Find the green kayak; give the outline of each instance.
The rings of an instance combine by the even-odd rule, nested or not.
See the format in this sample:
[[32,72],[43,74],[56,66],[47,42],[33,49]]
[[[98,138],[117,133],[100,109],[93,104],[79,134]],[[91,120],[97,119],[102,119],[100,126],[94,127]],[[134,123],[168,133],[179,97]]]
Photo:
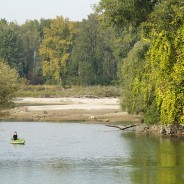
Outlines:
[[10,144],[25,144],[25,140],[23,139],[16,139],[18,140],[11,139]]

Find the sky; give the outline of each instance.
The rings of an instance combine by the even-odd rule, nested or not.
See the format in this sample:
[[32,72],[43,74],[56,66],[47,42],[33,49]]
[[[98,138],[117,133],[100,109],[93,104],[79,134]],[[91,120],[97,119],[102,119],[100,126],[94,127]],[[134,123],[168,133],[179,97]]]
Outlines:
[[39,20],[42,18],[48,19],[51,18],[56,18],[56,16],[63,16],[64,18],[68,18],[72,21],[82,21],[83,18],[87,18],[87,16],[91,13],[93,13],[92,4],[97,4],[101,1],[99,0],[0,0],[0,19],[6,18],[5,19],[9,22],[14,21],[18,23],[18,24],[22,24],[27,20],[32,20],[36,19]]

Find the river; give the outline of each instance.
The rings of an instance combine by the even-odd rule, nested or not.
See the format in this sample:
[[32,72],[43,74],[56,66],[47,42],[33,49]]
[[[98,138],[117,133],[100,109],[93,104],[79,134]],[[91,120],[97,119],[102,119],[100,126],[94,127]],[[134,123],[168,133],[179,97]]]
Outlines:
[[[104,184],[176,184],[184,184],[184,140],[181,138],[165,138],[149,136],[138,136],[132,131],[121,131],[117,129],[98,124],[70,123],[55,123],[33,122],[0,122],[0,183],[5,184]],[[9,143],[14,131],[17,131],[20,138],[25,138],[26,142],[25,145],[13,145]]]

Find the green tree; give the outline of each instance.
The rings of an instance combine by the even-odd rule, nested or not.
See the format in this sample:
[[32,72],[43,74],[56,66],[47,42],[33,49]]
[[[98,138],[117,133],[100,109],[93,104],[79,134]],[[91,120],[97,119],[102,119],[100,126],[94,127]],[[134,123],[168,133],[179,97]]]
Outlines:
[[80,28],[80,32],[75,42],[75,45],[73,49],[72,56],[72,62],[75,67],[76,67],[79,84],[86,85],[102,84],[102,85],[106,84],[110,84],[112,81],[116,79],[117,67],[117,61],[113,55],[112,44],[111,46],[112,41],[112,37],[111,30],[109,29],[104,30],[100,27],[98,19],[98,16],[94,14],[90,14],[92,15],[89,15],[87,20],[84,19],[81,24]]
[[16,68],[19,72],[21,74],[23,74],[23,69],[22,65],[23,61],[22,53],[23,47],[22,49],[22,44],[21,40],[15,30],[17,27],[15,24],[8,24],[3,18],[0,22],[0,58],[4,60],[6,63],[12,67]]
[[141,72],[142,74],[145,63],[145,54],[149,48],[149,44],[147,42],[143,41],[139,41],[134,45],[133,49],[129,52],[127,57],[123,62],[121,69],[122,83],[121,83],[123,90],[122,108],[130,113],[139,113],[143,111],[144,111],[143,101],[143,97],[141,93],[140,92],[140,83],[142,79]]
[[18,89],[19,86],[20,88],[20,83],[18,83],[19,76],[18,75],[17,71],[14,69],[12,69],[6,64],[1,60],[0,63],[0,110],[10,107],[12,104],[12,98],[14,98]]
[[28,21],[27,21],[23,24],[20,27],[18,33],[21,38],[23,47],[23,53],[24,61],[23,65],[24,67],[24,71],[26,78],[30,80],[30,83],[34,83],[35,77],[38,74],[40,67],[37,66],[40,64],[40,60],[38,54],[38,49],[41,41],[40,30],[40,24],[38,20],[30,20]]
[[160,0],[143,0],[145,1],[139,0],[101,0],[98,7],[96,8],[97,12],[102,13],[105,20],[106,21],[115,27],[119,29],[117,30],[121,30],[126,26],[131,24],[133,26],[137,27],[143,22],[144,22],[149,19],[149,14],[153,11],[155,6]]

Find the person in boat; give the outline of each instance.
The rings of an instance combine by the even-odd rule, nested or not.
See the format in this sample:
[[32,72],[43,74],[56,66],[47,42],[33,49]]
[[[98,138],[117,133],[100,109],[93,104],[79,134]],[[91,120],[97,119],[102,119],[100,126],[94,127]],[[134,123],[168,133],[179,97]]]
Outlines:
[[18,138],[17,132],[14,132],[13,139],[15,140],[19,139]]

